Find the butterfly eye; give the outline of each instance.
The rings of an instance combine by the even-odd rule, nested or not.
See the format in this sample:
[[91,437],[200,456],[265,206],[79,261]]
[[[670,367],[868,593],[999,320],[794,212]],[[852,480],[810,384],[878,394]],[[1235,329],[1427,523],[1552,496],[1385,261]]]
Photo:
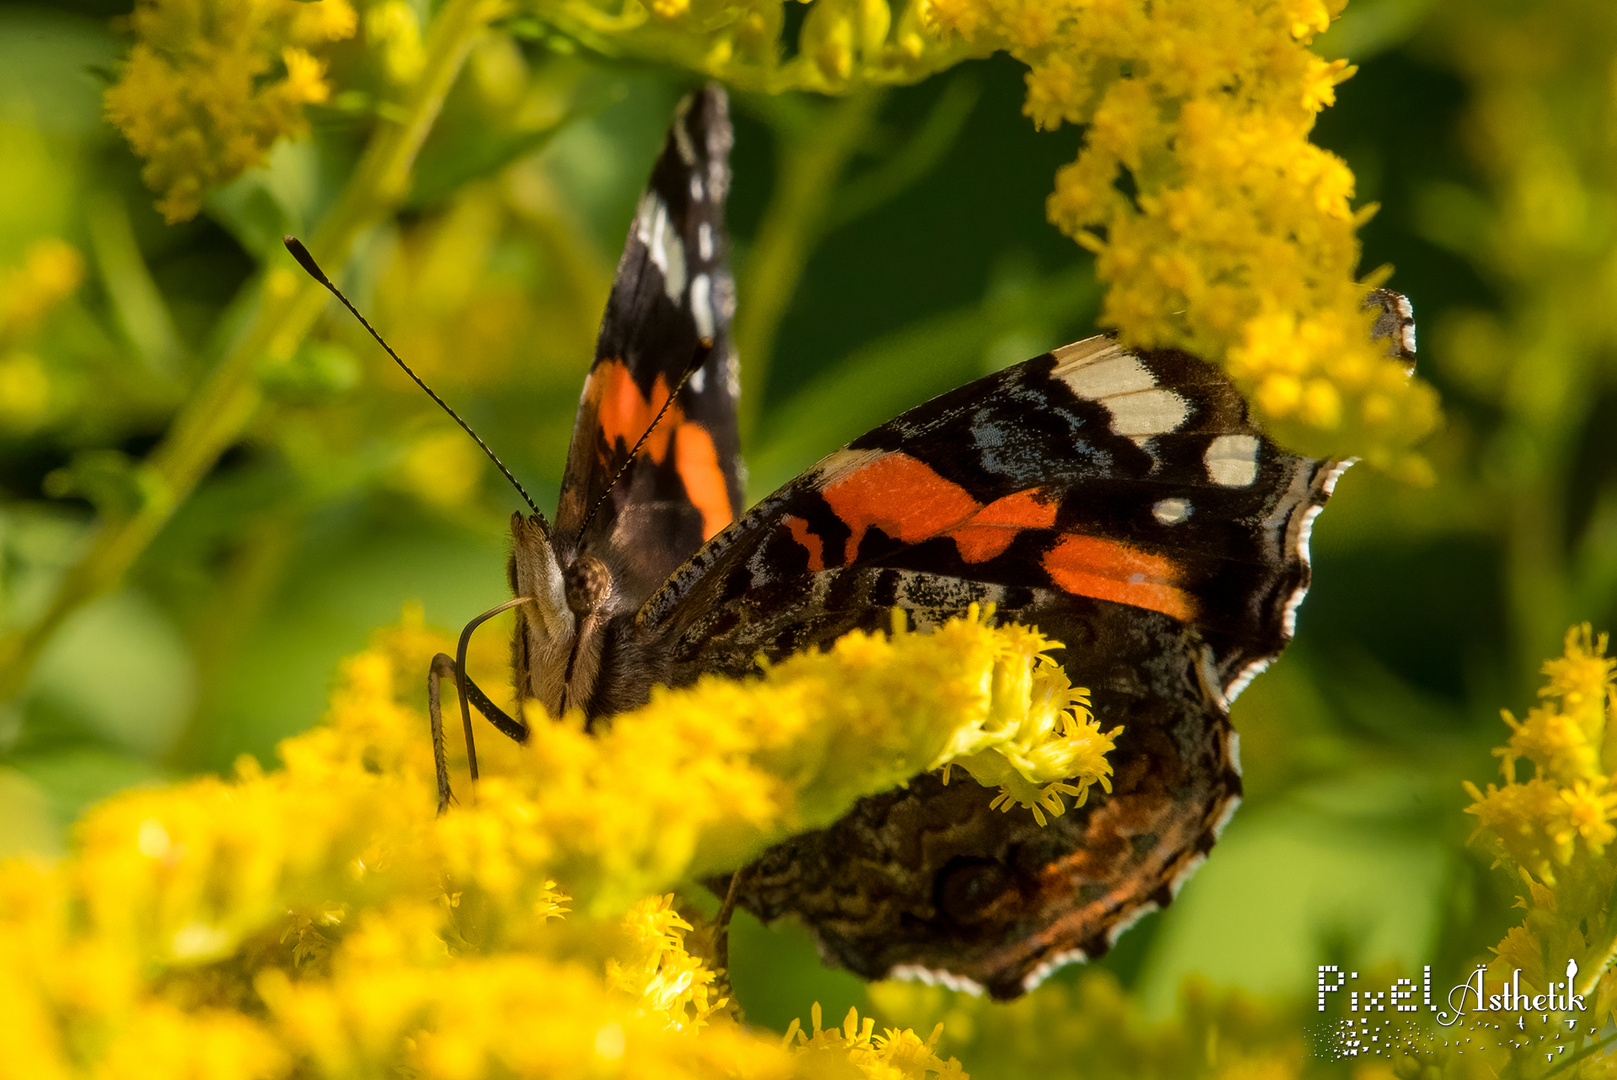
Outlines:
[[599,559],[590,555],[582,555],[565,573],[564,589],[568,606],[576,615],[584,616],[597,611],[603,606],[611,590],[612,576],[607,566]]

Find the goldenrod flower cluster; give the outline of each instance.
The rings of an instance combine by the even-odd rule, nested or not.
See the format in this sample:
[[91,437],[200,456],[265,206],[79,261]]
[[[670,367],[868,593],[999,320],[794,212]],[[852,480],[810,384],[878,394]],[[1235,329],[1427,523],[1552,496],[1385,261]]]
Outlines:
[[149,187],[161,195],[158,206],[171,224],[195,216],[207,190],[260,163],[277,139],[304,131],[303,106],[326,101],[330,93],[323,62],[310,50],[354,34],[357,14],[346,0],[140,0],[129,20],[137,36],[118,82],[105,95],[107,114],[146,163],[141,174]]
[[[1569,957],[1579,964],[1577,992],[1598,994],[1592,1018],[1597,1026],[1617,1009],[1617,978],[1606,970],[1617,952],[1617,914],[1610,905],[1617,888],[1617,755],[1617,659],[1606,656],[1607,635],[1594,636],[1586,623],[1567,632],[1564,655],[1545,663],[1546,684],[1539,692],[1544,701],[1520,721],[1505,711],[1503,715],[1512,732],[1507,745],[1495,751],[1502,761],[1503,784],[1482,790],[1467,782],[1473,804],[1466,810],[1479,820],[1474,840],[1484,840],[1502,865],[1517,874],[1528,892],[1520,901],[1528,916],[1498,945],[1496,966],[1507,975],[1520,967],[1523,983],[1542,989],[1562,977]],[[1516,776],[1523,761],[1531,764],[1533,776],[1521,781]]]
[[1079,159],[1060,170],[1048,207],[1050,219],[1097,256],[1097,272],[1110,286],[1101,316],[1132,345],[1181,348],[1225,363],[1282,441],[1324,453],[1349,448],[1413,476],[1423,471],[1406,449],[1436,423],[1436,397],[1370,341],[1362,287],[1353,280],[1358,257],[1352,174],[1339,158],[1307,142],[1317,112],[1334,101],[1334,86],[1353,73],[1344,61],[1326,62],[1307,49],[1345,0],[1171,0],[1147,4],[1123,0],[1052,4],[1025,0],[925,0],[928,23],[937,33],[983,48],[1002,49],[1030,64],[1025,112],[1043,129],[1070,123],[1089,125]]
[[43,238],[28,246],[21,265],[0,273],[0,427],[20,432],[32,430],[45,420],[52,407],[51,379],[42,361],[26,346],[49,314],[78,289],[84,274],[84,260],[78,250],[58,238]]
[[325,725],[281,744],[282,768],[268,772],[244,758],[234,776],[124,793],[94,808],[77,827],[74,855],[55,866],[14,859],[0,867],[0,1076],[340,1077],[397,1073],[450,1080],[487,1076],[963,1076],[924,1039],[850,1016],[842,1030],[793,1031],[784,1042],[740,1025],[666,889],[740,864],[789,832],[834,820],[857,798],[944,762],[959,747],[980,755],[1000,744],[1036,784],[1051,761],[1080,762],[1079,789],[1106,776],[1101,737],[1035,632],[964,618],[930,634],[852,635],[825,653],[788,659],[748,684],[712,680],[658,697],[594,737],[575,720],[536,727],[529,745],[484,748],[485,781],[444,817],[436,817],[432,752],[419,702],[427,658],[445,643],[410,620],[347,664]]

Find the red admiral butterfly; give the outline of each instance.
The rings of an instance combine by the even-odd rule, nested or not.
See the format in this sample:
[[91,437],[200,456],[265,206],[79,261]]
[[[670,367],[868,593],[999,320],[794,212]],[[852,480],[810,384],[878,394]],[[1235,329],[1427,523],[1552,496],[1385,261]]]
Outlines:
[[[742,495],[735,406],[739,383],[731,327],[735,304],[723,223],[732,135],[724,92],[711,86],[682,102],[633,222],[611,292],[573,433],[556,521],[515,514],[509,576],[517,610],[513,657],[519,699],[536,700],[550,717],[580,708],[592,722],[647,702],[652,684],[687,685],[708,671],[743,677],[766,658],[818,646],[854,629],[886,629],[895,606],[924,629],[982,603],[1000,620],[1033,624],[1070,646],[1063,666],[1074,684],[1091,688],[1098,717],[1125,729],[1112,756],[1113,789],[1041,827],[1030,814],[998,813],[985,790],[921,774],[900,790],[861,800],[838,824],[777,845],[739,876],[734,899],[764,920],[793,913],[811,929],[826,959],[868,978],[918,976],[1014,998],[1061,964],[1102,954],[1138,917],[1167,903],[1205,856],[1238,803],[1242,785],[1228,703],[1284,648],[1309,581],[1308,532],[1346,463],[1291,456],[1262,436],[1240,394],[1219,369],[1176,350],[1131,352],[1104,335],[1066,346],[944,395],[853,441],[738,518]],[[528,719],[502,714],[448,656],[437,657],[431,682],[441,801],[449,801],[437,705],[438,679],[455,676],[467,698],[509,737],[525,739]],[[1377,331],[1395,355],[1413,358],[1412,323],[1403,297],[1380,290]]]

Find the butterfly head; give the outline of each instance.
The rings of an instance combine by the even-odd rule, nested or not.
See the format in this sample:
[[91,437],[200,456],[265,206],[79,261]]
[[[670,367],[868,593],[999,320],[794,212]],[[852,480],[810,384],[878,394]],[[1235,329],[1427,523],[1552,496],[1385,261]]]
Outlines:
[[613,572],[601,558],[567,544],[552,531],[541,516],[514,514],[512,520],[513,549],[509,567],[510,583],[516,596],[528,599],[518,606],[512,660],[519,696],[539,700],[552,718],[558,718],[571,707],[594,712],[608,625],[620,606]]
[[507,573],[515,596],[530,598],[518,607],[513,645],[513,665],[520,697],[538,699],[552,716],[560,716],[564,707],[568,663],[578,636],[578,619],[568,602],[567,578],[552,542],[552,533],[542,516],[513,513],[511,521],[513,545]]

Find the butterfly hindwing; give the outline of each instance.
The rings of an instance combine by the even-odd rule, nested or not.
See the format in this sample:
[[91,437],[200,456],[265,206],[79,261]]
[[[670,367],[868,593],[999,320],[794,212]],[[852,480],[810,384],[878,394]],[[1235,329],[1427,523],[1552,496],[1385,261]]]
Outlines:
[[1227,700],[1284,646],[1308,578],[1306,534],[1340,467],[1287,454],[1261,436],[1239,394],[1218,369],[1178,352],[1132,353],[1097,337],[1003,371],[908,412],[822,461],[711,542],[641,609],[640,623],[670,656],[672,682],[689,682],[703,671],[750,672],[757,654],[774,657],[825,643],[854,628],[881,628],[896,605],[923,627],[959,614],[972,602],[995,604],[998,618],[1036,625],[1068,646],[1059,658],[1075,684],[1090,687],[1102,725],[1125,728],[1113,756],[1114,789],[1040,828],[1025,810],[1002,815],[977,786],[918,777],[904,790],[864,800],[833,828],[796,838],[767,853],[748,873],[738,899],[764,918],[796,913],[813,930],[828,956],[866,977],[925,972],[1014,997],[1061,961],[1104,951],[1123,926],[1167,899],[1208,850],[1241,792]]
[[[583,528],[580,548],[603,560],[612,570],[617,588],[637,602],[661,585],[670,573],[734,518],[740,506],[741,485],[736,422],[737,364],[731,330],[735,291],[727,260],[724,208],[730,180],[728,159],[732,134],[723,90],[711,85],[683,100],[638,208],[613,283],[593,363],[584,387],[563,482],[555,533],[567,543]],[[622,476],[612,482],[690,364],[706,351],[706,357]]]

